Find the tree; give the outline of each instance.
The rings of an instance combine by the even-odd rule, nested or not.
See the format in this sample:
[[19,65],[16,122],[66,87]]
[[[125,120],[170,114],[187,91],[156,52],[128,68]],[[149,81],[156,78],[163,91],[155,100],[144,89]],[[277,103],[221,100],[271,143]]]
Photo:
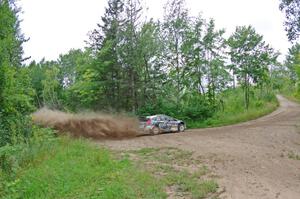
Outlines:
[[186,65],[185,59],[183,51],[184,42],[187,37],[187,33],[189,17],[188,16],[188,11],[185,7],[185,0],[169,0],[165,8],[165,15],[164,32],[165,42],[166,46],[165,51],[166,60],[168,61],[167,65],[169,66],[169,73],[171,77],[171,85],[175,84],[176,89],[175,93],[176,97],[176,103],[178,108],[180,103],[183,89],[184,89],[182,80],[183,80],[185,74],[184,73]]
[[7,0],[2,0],[4,1],[0,1],[0,107],[3,107],[4,97],[3,99],[4,88],[5,90],[6,76],[5,78],[7,67],[19,66],[21,61],[22,49],[21,45],[23,41],[21,36],[19,32],[19,22],[17,16],[16,9],[14,9],[12,3]]
[[231,61],[233,64],[233,70],[235,75],[237,75],[239,82],[242,86],[244,90],[245,108],[248,109],[250,101],[250,87],[251,83],[260,83],[264,82],[265,75],[269,74],[268,73],[268,66],[269,66],[276,61],[277,55],[269,45],[266,45],[264,41],[262,36],[256,33],[254,28],[250,26],[244,26],[240,27],[237,27],[235,32],[229,37],[228,42],[230,49],[229,53]]
[[186,74],[186,79],[185,84],[189,89],[191,94],[197,92],[203,95],[207,96],[212,106],[216,103],[216,94],[221,91],[225,89],[230,78],[230,76],[225,65],[225,52],[225,39],[223,38],[224,30],[216,30],[214,20],[209,20],[208,23],[199,16],[193,20],[191,25],[189,26],[187,34],[187,39],[185,39],[183,47],[186,60],[187,66],[185,70]]
[[28,76],[27,69],[21,68],[22,58],[23,53],[22,44],[25,40],[23,35],[20,32],[18,16],[19,9],[12,0],[2,0],[0,3],[0,146],[7,144],[13,144],[28,138],[30,134],[30,130],[28,118],[23,116],[33,110],[32,101],[32,94],[33,94]]
[[139,84],[140,80],[140,77],[138,73],[142,60],[142,57],[140,56],[138,47],[140,42],[139,38],[139,26],[142,8],[140,4],[139,0],[127,0],[125,4],[125,19],[120,36],[121,34],[121,41],[119,45],[119,48],[118,52],[120,56],[120,61],[123,70],[122,91],[125,91],[120,94],[126,98],[125,106],[126,110],[129,110],[135,113],[138,108],[139,104],[139,97],[141,93],[138,91],[140,86]]
[[124,22],[123,18],[124,10],[124,5],[123,1],[119,0],[108,0],[108,7],[106,8],[104,17],[102,17],[102,24],[98,24],[98,29],[95,29],[90,36],[90,43],[93,53],[96,58],[94,61],[93,65],[88,68],[86,72],[90,79],[92,84],[97,84],[97,86],[92,86],[97,88],[93,94],[96,95],[96,98],[98,109],[105,108],[113,108],[119,110],[122,105],[122,101],[119,97],[121,92],[121,73],[122,67],[119,61],[119,54],[118,50],[120,42],[120,36],[121,28]]
[[45,70],[45,73],[44,78],[41,83],[43,87],[42,94],[44,105],[45,105],[51,108],[55,108],[57,109],[61,107],[60,97],[59,96],[61,93],[62,88],[59,79],[59,70],[57,66],[54,65],[50,68]]
[[209,100],[211,104],[215,104],[216,98],[216,93],[219,89],[220,92],[224,87],[228,78],[228,74],[225,68],[225,64],[223,60],[223,56],[222,55],[225,48],[225,39],[223,38],[224,30],[215,30],[215,23],[213,19],[210,19],[207,25],[205,34],[202,41],[203,45],[203,62],[205,66],[206,70],[208,95]]
[[75,82],[78,77],[78,73],[79,67],[85,65],[86,61],[85,59],[87,54],[80,49],[71,49],[68,53],[63,55],[61,54],[57,62],[58,68],[59,66],[61,81],[63,82],[59,82],[63,85],[64,88],[68,88],[72,86]]
[[188,88],[193,92],[197,91],[199,93],[204,95],[205,94],[204,85],[203,79],[205,74],[204,57],[203,58],[204,50],[203,40],[205,25],[205,20],[200,17],[202,16],[199,16],[192,21],[193,25],[192,23],[191,27],[188,29],[187,38],[184,43],[184,51],[186,56],[188,77],[186,82],[185,83]]
[[138,43],[137,50],[140,63],[139,64],[140,66],[138,72],[137,70],[141,83],[140,81],[142,93],[141,99],[140,106],[143,106],[148,103],[152,104],[156,102],[159,96],[162,95],[163,91],[162,85],[164,84],[167,78],[164,69],[163,70],[164,65],[163,48],[164,48],[163,43],[163,39],[161,38],[161,34],[162,28],[160,23],[152,20],[143,24],[140,31],[138,33]]
[[281,11],[285,12],[286,18],[285,25],[285,29],[287,32],[287,34],[289,41],[294,41],[299,37],[300,33],[300,1],[298,0],[280,0],[281,2],[279,7]]
[[296,70],[295,72],[294,63],[296,62],[297,56],[300,52],[300,44],[298,43],[297,43],[292,46],[292,47],[288,49],[288,54],[286,56],[285,63],[284,63],[287,68],[289,72],[290,79],[295,83],[297,79]]
[[296,72],[296,76],[297,74],[298,80],[296,86],[296,94],[299,98],[300,96],[300,53],[298,53],[296,57],[296,59],[294,63],[294,67]]
[[[66,98],[64,104],[69,108],[73,110],[84,109],[89,109],[98,110],[100,109],[105,110],[109,103],[107,100],[107,96],[105,96],[104,87],[108,84],[105,80],[105,73],[107,69],[104,67],[111,62],[107,62],[101,63],[93,54],[91,48],[86,48],[82,54],[78,54],[78,56],[73,56],[69,57],[74,64],[76,61],[75,72],[75,81],[68,87],[64,88]],[[105,51],[104,47],[99,53]],[[62,68],[62,66],[59,67]]]

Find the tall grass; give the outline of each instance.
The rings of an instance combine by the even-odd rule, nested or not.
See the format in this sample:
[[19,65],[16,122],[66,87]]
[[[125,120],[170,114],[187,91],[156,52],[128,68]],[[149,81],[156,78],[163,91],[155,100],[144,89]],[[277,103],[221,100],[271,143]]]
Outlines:
[[[77,198],[117,199],[119,198],[138,199],[142,198],[151,199],[167,198],[170,193],[166,191],[171,189],[173,194],[184,194],[193,198],[204,198],[207,196],[217,195],[218,185],[214,180],[207,176],[208,170],[199,163],[200,159],[196,159],[191,152],[183,151],[175,148],[149,149],[143,149],[134,152],[114,151],[99,147],[93,143],[83,139],[74,139],[67,137],[57,137],[52,134],[50,129],[41,129],[42,134],[28,144],[16,146],[7,146],[4,148],[0,148],[0,156],[4,163],[0,168],[0,198],[7,199],[12,199],[16,198],[28,199]],[[187,168],[192,165],[196,168],[195,172],[190,172]],[[177,165],[181,165],[179,171]],[[47,132],[46,136],[42,135]]]
[[220,97],[223,101],[223,108],[222,106],[214,113],[212,117],[207,119],[203,121],[192,121],[188,123],[188,127],[193,128],[211,127],[227,125],[233,124],[250,120],[255,119],[262,116],[267,114],[275,110],[278,106],[278,102],[274,93],[270,93],[262,92],[258,89],[253,89],[251,93],[250,103],[248,111],[245,108],[244,101],[243,90],[239,88],[240,89],[228,90],[222,93]]
[[[80,139],[74,140],[67,138],[58,138],[50,144],[46,144],[42,147],[33,144],[30,148],[36,148],[33,158],[28,159],[26,164],[22,164],[16,168],[13,176],[8,172],[2,169],[0,171],[0,198],[26,198],[30,199],[39,198],[101,198],[109,199],[122,198],[165,198],[166,196],[159,181],[158,181],[148,173],[138,169],[127,159],[115,160],[108,150],[94,146],[86,141]],[[15,154],[13,158],[21,158],[21,156]]]
[[300,103],[300,91],[299,89],[297,90],[296,86],[293,84],[289,82],[284,85],[283,86],[280,90],[280,93],[290,100]]

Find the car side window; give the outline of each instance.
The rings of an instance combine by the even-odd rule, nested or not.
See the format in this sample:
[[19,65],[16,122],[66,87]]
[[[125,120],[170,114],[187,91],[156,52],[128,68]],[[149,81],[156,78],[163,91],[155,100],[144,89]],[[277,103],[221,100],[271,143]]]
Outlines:
[[171,119],[170,117],[166,116],[165,115],[165,120],[168,121],[172,120]]
[[169,117],[168,116],[164,116],[164,121],[169,121]]

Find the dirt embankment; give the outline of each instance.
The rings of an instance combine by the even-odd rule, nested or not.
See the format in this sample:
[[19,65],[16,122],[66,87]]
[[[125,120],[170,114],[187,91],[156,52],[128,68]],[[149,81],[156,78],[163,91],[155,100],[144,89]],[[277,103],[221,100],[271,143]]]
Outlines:
[[68,133],[75,137],[84,137],[97,139],[110,138],[115,138],[119,139],[123,138],[134,137],[139,133],[138,125],[138,121],[136,118],[132,118],[124,116],[117,116],[105,114],[97,113],[86,113],[74,114],[66,113],[59,111],[50,110],[46,108],[42,108],[36,112],[32,115],[33,121],[37,124],[46,127],[50,127],[55,129],[61,134]]

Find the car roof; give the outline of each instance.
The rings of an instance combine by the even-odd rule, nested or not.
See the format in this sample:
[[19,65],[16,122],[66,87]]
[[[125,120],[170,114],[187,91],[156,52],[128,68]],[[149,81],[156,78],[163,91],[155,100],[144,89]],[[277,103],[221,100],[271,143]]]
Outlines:
[[147,118],[152,118],[160,116],[171,117],[166,115],[160,114],[156,114],[158,115],[147,116]]

